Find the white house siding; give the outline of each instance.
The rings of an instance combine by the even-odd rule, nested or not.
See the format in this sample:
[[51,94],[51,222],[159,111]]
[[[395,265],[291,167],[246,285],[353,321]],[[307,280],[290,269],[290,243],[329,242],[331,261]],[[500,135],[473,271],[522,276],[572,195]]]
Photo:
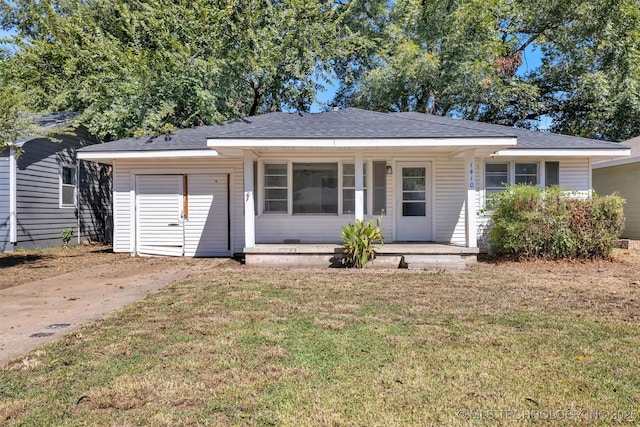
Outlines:
[[622,237],[636,240],[640,240],[640,191],[638,187],[640,183],[638,179],[640,176],[640,162],[598,169],[593,169],[593,176],[594,188],[599,195],[606,195],[618,192],[626,201],[624,206],[625,222],[625,229],[623,230]]
[[0,252],[12,250],[12,246],[10,243],[10,219],[9,215],[10,209],[10,181],[9,152],[0,153]]
[[[578,158],[576,159],[559,159],[560,165],[559,176],[560,186],[569,190],[587,193],[591,191],[590,166],[590,160],[587,158]],[[554,161],[554,159],[547,159],[550,161]]]
[[[539,164],[539,171],[544,171],[544,161],[559,162],[559,186],[570,191],[577,192],[581,195],[588,196],[591,190],[590,167],[591,162],[589,158],[569,158],[553,157],[545,158],[501,157],[496,161],[505,162],[510,162],[514,161],[520,163],[534,162]],[[490,218],[490,213],[479,214],[477,223],[479,247],[483,248],[487,248],[487,228]],[[477,204],[479,212],[486,204],[484,188],[484,161],[477,163],[477,169],[478,177],[477,181],[480,185],[477,194]]]
[[[396,153],[398,152],[365,153],[364,162],[385,161],[393,167],[393,175],[387,175],[387,200],[385,214],[382,221],[383,234],[386,242],[392,242],[395,218],[395,182],[397,171],[397,162],[411,161],[416,162],[431,162],[433,181],[432,185],[433,219],[433,239],[439,242],[465,245],[465,228],[464,205],[465,189],[464,162],[462,158],[451,158],[448,153],[427,153],[423,152]],[[353,215],[302,216],[282,214],[260,214],[256,219],[256,243],[282,243],[288,240],[298,240],[302,243],[340,243],[340,227],[354,220]],[[349,153],[340,158],[329,159],[319,156],[305,156],[305,161],[315,157],[319,161],[338,161],[345,160],[352,161],[354,154]],[[287,161],[286,157],[262,159],[262,161]],[[376,218],[369,214],[364,219]],[[303,161],[297,158],[292,161]]]
[[182,174],[207,174],[230,173],[231,194],[232,242],[232,252],[241,252],[244,246],[243,193],[243,166],[242,159],[181,159],[177,160],[167,159],[150,160],[117,160],[113,166],[114,230],[113,244],[114,252],[133,252],[135,243],[134,225],[132,215],[134,211],[135,195],[135,173]]
[[435,207],[434,211],[435,217],[435,228],[434,232],[435,240],[439,242],[449,242],[462,245],[466,244],[465,227],[465,193],[466,189],[465,180],[465,164],[463,159],[444,157],[434,161],[435,173]]
[[[114,226],[114,252],[133,252],[135,239],[133,231],[132,205],[135,201],[134,177],[137,173],[212,174],[229,171],[231,175],[231,194],[232,252],[241,252],[244,246],[243,159],[219,159],[118,160],[114,164],[113,176],[115,221]],[[453,157],[448,153],[427,153],[423,152],[385,152],[365,153],[365,162],[386,160],[394,169],[393,175],[387,175],[387,206],[382,225],[386,241],[393,242],[396,168],[397,162],[410,161],[432,162],[433,239],[438,242],[465,245],[465,189],[464,158]],[[340,243],[340,227],[354,220],[353,215],[314,215],[259,214],[256,218],[256,243],[283,243],[288,240],[299,241],[303,243]],[[589,159],[567,159],[549,158],[548,161],[560,161],[560,186],[576,191],[589,191],[590,180]],[[354,152],[344,153],[340,157],[321,155],[297,154],[293,161],[312,161],[327,162],[353,160]],[[476,205],[478,211],[484,206],[484,159],[476,159],[476,182],[478,187]],[[481,242],[488,219],[487,215],[478,215],[478,235]],[[284,161],[291,160],[287,156],[261,156],[260,161]],[[256,188],[256,203],[261,204],[261,189]],[[503,158],[504,161],[529,161],[533,159],[513,158]],[[542,166],[541,159],[534,159]],[[258,176],[258,188],[262,184]],[[374,218],[369,214],[366,219]]]

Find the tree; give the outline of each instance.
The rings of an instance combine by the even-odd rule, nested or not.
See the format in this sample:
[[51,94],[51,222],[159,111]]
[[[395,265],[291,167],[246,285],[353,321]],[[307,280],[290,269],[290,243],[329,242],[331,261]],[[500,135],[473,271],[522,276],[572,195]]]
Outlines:
[[[360,51],[360,57],[341,68],[344,79],[335,102],[340,105],[353,105],[383,111],[417,111],[529,128],[537,126],[542,117],[552,118],[552,130],[595,138],[621,139],[639,133],[640,105],[638,98],[640,81],[638,54],[640,0],[515,0],[420,0],[398,0],[368,22],[383,21],[385,25],[373,25],[368,27],[379,41],[377,49]],[[529,74],[522,73],[520,68],[527,48],[535,47],[541,51],[543,65]],[[352,14],[351,19],[358,20],[360,16]]]
[[25,114],[24,99],[19,88],[13,82],[7,69],[5,59],[8,52],[0,50],[0,154],[7,149],[18,149],[16,143],[20,135],[31,133],[33,125],[31,116]]
[[12,71],[12,81],[19,86],[31,108],[38,110],[70,110],[80,112],[79,123],[104,140],[136,135],[169,131],[173,129],[218,122],[230,118],[286,108],[308,110],[322,81],[330,78],[330,59],[344,54],[354,38],[346,32],[340,21],[349,7],[325,0],[316,2],[300,0],[271,1],[141,0],[104,0],[99,2],[87,0],[2,1],[3,26],[15,28],[18,33],[13,41],[17,47],[16,53],[7,57],[7,65]]

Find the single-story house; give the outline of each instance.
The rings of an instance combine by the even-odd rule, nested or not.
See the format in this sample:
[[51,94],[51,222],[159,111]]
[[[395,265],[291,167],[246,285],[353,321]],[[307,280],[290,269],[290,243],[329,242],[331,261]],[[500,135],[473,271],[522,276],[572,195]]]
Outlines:
[[640,136],[623,142],[623,143],[631,148],[631,155],[624,157],[594,163],[593,168],[593,187],[596,192],[603,195],[618,192],[626,201],[624,208],[625,218],[625,228],[622,234],[623,238],[640,241]]
[[72,113],[52,113],[40,118],[36,122],[42,135],[54,133],[53,137],[39,136],[23,136],[16,143],[22,152],[18,155],[14,149],[0,152],[0,251],[11,251],[18,249],[42,248],[62,245],[61,231],[70,227],[75,231],[71,244],[87,241],[110,242],[112,234],[110,167],[86,161],[76,161],[76,149],[97,143],[82,127],[69,134],[63,131],[77,116]]
[[557,184],[578,192],[590,192],[592,162],[628,154],[630,149],[620,144],[510,128],[416,113],[382,113],[352,108],[316,114],[270,113],[215,125],[180,130],[168,135],[122,140],[81,149],[78,158],[109,164],[113,167],[114,251],[137,255],[226,256],[243,253],[248,264],[281,260],[304,253],[324,263],[340,243],[340,227],[357,219],[381,217],[385,243],[380,252],[404,256],[433,254],[475,260],[486,217],[479,213],[487,194],[501,190],[506,183],[526,183],[543,186]]

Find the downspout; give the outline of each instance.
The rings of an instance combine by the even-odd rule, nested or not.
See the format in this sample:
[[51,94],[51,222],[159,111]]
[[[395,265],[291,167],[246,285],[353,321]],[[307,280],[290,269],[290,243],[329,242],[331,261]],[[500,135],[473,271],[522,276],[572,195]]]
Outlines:
[[9,156],[9,208],[10,230],[10,243],[15,247],[17,244],[17,166],[15,150],[11,149]]
[[77,157],[74,151],[76,174],[75,197],[76,205],[75,209],[76,217],[76,224],[78,232],[77,235],[77,245],[79,246],[81,243],[81,231],[80,224],[81,226],[80,215],[80,188],[81,184],[80,177],[80,162]]

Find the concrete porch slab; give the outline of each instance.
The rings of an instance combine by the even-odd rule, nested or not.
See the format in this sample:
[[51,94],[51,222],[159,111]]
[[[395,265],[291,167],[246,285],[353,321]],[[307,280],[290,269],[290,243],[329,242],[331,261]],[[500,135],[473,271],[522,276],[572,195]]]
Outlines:
[[[393,243],[383,245],[378,249],[375,259],[368,264],[367,268],[447,269],[464,269],[468,264],[477,262],[478,248],[468,248],[454,245],[430,243]],[[246,265],[260,267],[264,266],[277,267],[341,267],[344,256],[343,249],[340,244],[259,244],[252,248],[245,248],[244,252]]]

